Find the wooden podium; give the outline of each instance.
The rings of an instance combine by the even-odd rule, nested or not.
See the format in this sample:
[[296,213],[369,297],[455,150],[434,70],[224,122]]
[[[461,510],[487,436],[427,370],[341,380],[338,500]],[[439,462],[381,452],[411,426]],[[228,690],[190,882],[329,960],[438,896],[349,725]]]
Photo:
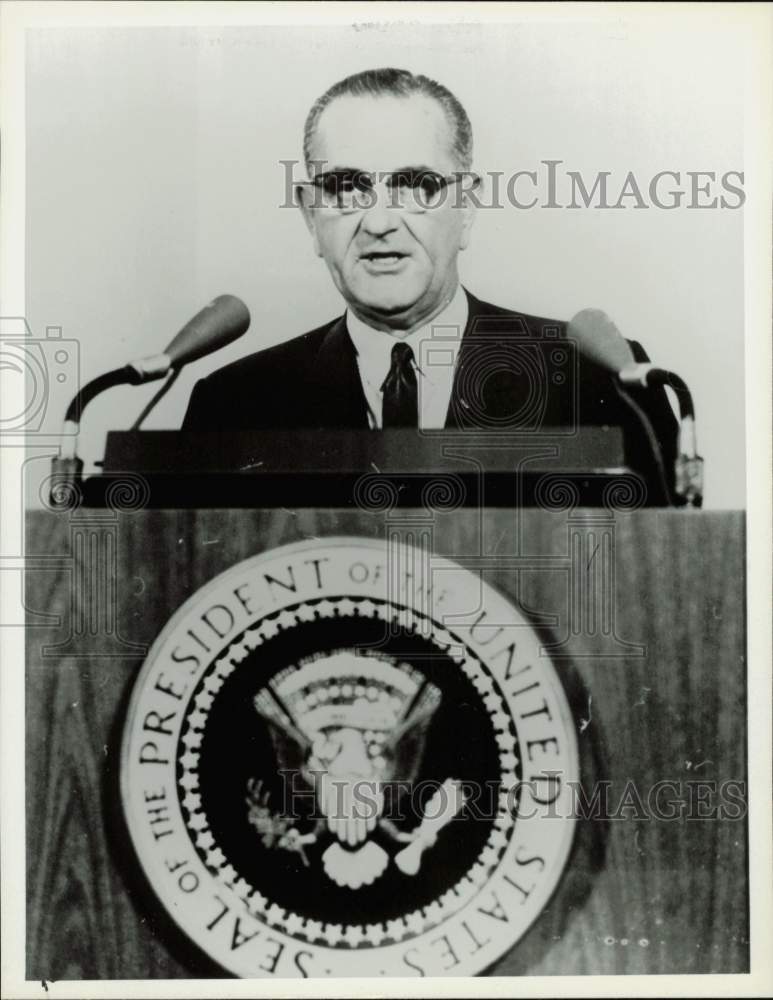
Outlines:
[[[548,509],[460,506],[447,494],[413,507],[394,505],[377,492],[348,505],[157,509],[136,476],[111,492],[112,506],[31,512],[27,521],[27,975],[33,980],[214,977],[226,975],[176,928],[144,883],[124,826],[118,789],[120,737],[131,688],[149,647],[175,610],[203,584],[238,561],[289,542],[338,535],[377,538],[424,524],[433,551],[479,573],[532,617],[564,683],[574,715],[584,784],[607,788],[612,816],[580,819],[568,865],[551,901],[524,937],[487,972],[502,975],[743,972],[748,969],[744,592],[744,521],[742,513],[630,509],[630,496],[597,508],[574,506],[572,490],[553,488]],[[666,782],[657,811],[651,789]]]

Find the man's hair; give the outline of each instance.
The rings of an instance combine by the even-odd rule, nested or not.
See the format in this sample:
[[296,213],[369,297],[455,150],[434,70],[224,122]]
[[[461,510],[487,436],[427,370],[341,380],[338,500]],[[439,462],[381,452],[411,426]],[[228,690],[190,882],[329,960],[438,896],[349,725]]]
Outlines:
[[457,98],[443,85],[424,75],[416,75],[406,70],[391,68],[381,68],[361,72],[350,76],[336,83],[315,101],[306,119],[304,131],[304,155],[308,169],[312,161],[311,148],[321,114],[334,99],[344,96],[407,97],[417,94],[434,99],[442,107],[453,133],[452,150],[462,170],[469,171],[472,164],[472,128],[466,112]]

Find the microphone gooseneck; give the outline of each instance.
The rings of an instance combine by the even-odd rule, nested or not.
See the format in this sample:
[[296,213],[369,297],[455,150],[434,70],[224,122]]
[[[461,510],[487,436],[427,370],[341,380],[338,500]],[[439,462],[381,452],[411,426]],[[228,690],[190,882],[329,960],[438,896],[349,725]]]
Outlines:
[[653,449],[653,454],[660,473],[663,468],[662,454],[650,421],[644,412],[625,391],[626,387],[640,386],[645,388],[670,387],[676,396],[680,414],[679,426],[678,453],[675,465],[674,496],[666,489],[666,496],[675,504],[698,507],[702,506],[703,484],[703,460],[697,453],[694,403],[688,387],[682,378],[674,373],[649,363],[637,363],[629,345],[612,320],[602,310],[586,309],[576,314],[568,325],[567,338],[574,339],[583,355],[615,376],[615,384],[619,394],[629,408],[638,411],[637,416]]
[[96,377],[84,385],[70,402],[65,414],[63,430],[64,442],[60,450],[60,455],[52,459],[52,476],[51,501],[53,506],[60,506],[60,498],[68,493],[61,488],[77,483],[82,473],[83,463],[77,456],[77,437],[85,408],[96,396],[109,389],[123,384],[137,385],[171,376],[142,412],[135,426],[141,422],[171,386],[184,365],[207,355],[229,344],[244,334],[250,326],[250,314],[245,304],[236,296],[225,294],[214,299],[182,327],[162,353],[137,360]]

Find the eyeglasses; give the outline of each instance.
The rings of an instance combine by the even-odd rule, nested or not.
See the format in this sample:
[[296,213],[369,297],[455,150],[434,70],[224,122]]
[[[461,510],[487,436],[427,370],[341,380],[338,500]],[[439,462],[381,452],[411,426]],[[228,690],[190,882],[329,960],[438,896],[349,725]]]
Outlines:
[[389,206],[413,212],[422,212],[439,206],[445,199],[446,191],[450,185],[470,180],[472,187],[479,182],[479,176],[469,172],[458,172],[448,175],[426,170],[406,170],[374,175],[367,171],[338,170],[320,173],[311,181],[303,183],[314,188],[322,207],[336,209],[343,212],[350,212],[368,209],[376,204],[375,182],[382,179],[389,193]]

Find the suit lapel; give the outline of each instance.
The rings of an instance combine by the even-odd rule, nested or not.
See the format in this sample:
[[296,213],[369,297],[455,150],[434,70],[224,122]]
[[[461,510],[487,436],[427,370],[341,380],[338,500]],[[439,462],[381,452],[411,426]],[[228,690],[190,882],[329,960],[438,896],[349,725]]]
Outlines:
[[470,387],[471,373],[475,352],[475,330],[485,309],[484,304],[464,288],[468,301],[468,316],[457,360],[445,425],[446,429],[457,429],[469,423],[470,402],[465,398]]
[[355,348],[347,330],[344,316],[334,321],[325,335],[316,355],[310,390],[309,408],[314,421],[321,427],[368,428],[367,405],[358,369]]
[[567,423],[559,405],[569,397],[550,382],[550,366],[545,362],[553,341],[544,341],[540,330],[530,328],[528,318],[480,301],[465,290],[469,304],[469,314],[458,357],[445,427],[450,428],[475,427],[482,430],[528,431],[545,423]]

